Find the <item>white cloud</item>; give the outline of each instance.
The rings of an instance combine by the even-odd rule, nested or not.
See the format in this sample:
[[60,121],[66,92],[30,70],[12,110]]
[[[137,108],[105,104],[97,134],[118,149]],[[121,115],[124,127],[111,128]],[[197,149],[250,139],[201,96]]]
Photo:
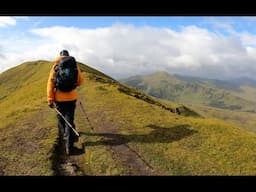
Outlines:
[[[254,77],[256,72],[255,64],[256,60],[255,54],[256,50],[253,46],[245,46],[248,42],[252,43],[251,39],[255,39],[256,37],[251,34],[242,34],[231,37],[223,36],[195,26],[184,27],[181,31],[177,32],[169,28],[139,27],[128,25],[117,24],[106,28],[86,29],[71,27],[64,27],[58,26],[47,28],[40,28],[30,31],[34,34],[40,36],[43,43],[31,44],[31,48],[25,49],[23,53],[9,54],[5,55],[7,59],[8,67],[16,65],[22,61],[43,59],[52,60],[58,55],[61,49],[68,49],[71,55],[75,56],[77,60],[96,68],[109,75],[116,77],[126,77],[132,75],[150,73],[160,70],[165,70],[171,73],[180,73],[188,75],[198,75],[211,78],[215,78],[236,77],[246,75],[250,77]],[[256,41],[252,42],[256,45]]]
[[29,18],[30,17],[22,16],[0,16],[0,27],[14,26],[16,25],[18,20],[28,20]]
[[220,20],[219,19],[214,17],[211,17],[205,20],[207,21],[204,23],[207,23],[211,25],[216,28],[225,30],[227,32],[231,34],[236,35],[238,34],[233,27],[233,23],[234,24],[232,19],[228,17],[225,17]]
[[256,36],[247,32],[243,32],[242,34],[241,32],[241,41],[242,41],[244,45],[256,45]]
[[13,18],[17,19],[21,19],[28,20],[30,18],[27,16],[16,16]]
[[16,25],[16,19],[12,18],[14,17],[6,16],[0,16],[0,27],[5,27],[9,25]]

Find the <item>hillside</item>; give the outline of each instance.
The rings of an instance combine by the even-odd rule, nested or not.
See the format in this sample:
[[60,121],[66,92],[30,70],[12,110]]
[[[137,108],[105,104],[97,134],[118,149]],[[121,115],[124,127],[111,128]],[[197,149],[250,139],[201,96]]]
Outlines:
[[[0,105],[1,112],[0,123],[0,175],[256,175],[255,161],[256,155],[256,134],[245,130],[233,124],[215,119],[200,117],[197,112],[183,105],[158,99],[151,97],[136,89],[125,86],[104,74],[83,64],[80,65],[84,78],[84,85],[79,88],[79,99],[85,107],[90,123],[85,118],[78,103],[74,121],[81,136],[77,146],[82,149],[81,152],[67,157],[61,153],[57,134],[56,113],[47,106],[46,97],[46,85],[51,63],[46,61],[35,61],[22,64],[5,72],[0,75],[0,88],[1,92]],[[176,113],[178,107],[180,115]]]
[[189,107],[190,108],[197,111],[202,117],[211,118],[215,118],[223,120],[227,122],[230,122],[242,127],[247,130],[251,131],[256,132],[256,113],[245,112],[228,110],[226,109],[222,109],[211,107],[200,105],[188,105]]
[[244,99],[247,100],[251,101],[256,102],[256,96],[255,98],[256,92],[256,81],[246,78],[242,78],[234,79],[227,81],[222,80],[208,79],[196,77],[192,77],[177,75],[173,75],[177,78],[181,80],[184,80],[188,82],[192,82],[204,86],[212,88],[224,89],[230,92],[234,95]]
[[249,87],[245,85],[241,86],[235,83],[217,80],[209,80],[197,78],[181,76],[177,75],[173,76],[165,72],[158,72],[153,74],[145,76],[137,76],[126,79],[120,80],[125,84],[135,87],[141,90],[150,95],[160,98],[169,100],[175,102],[190,104],[204,105],[225,109],[244,111],[251,112],[256,112],[255,109],[256,102],[255,98],[254,93],[256,93],[256,88]]

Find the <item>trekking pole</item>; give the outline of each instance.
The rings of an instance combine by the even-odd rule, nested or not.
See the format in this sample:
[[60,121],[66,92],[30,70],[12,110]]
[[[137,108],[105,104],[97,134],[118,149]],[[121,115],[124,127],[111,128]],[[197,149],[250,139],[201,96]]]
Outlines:
[[94,129],[93,126],[92,126],[90,121],[85,111],[83,104],[82,105],[81,101],[79,101],[80,106],[84,114],[84,115],[88,122],[92,130]]
[[57,108],[54,108],[55,110],[63,119],[69,126],[79,138],[80,135],[79,134],[73,127],[66,119]]

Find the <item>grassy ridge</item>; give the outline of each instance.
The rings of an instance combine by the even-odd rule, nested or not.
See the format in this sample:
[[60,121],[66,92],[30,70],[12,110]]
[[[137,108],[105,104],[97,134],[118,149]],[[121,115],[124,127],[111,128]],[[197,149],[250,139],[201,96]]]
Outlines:
[[[129,149],[130,157],[140,158],[159,174],[166,175],[255,175],[256,171],[255,161],[256,157],[256,134],[245,130],[234,124],[211,118],[202,118],[193,110],[183,105],[150,97],[133,88],[125,86],[104,74],[84,65],[80,65],[84,78],[84,85],[78,88],[79,94],[78,101],[82,101],[94,130],[91,130],[78,105],[75,115],[77,129],[82,134],[78,145],[85,145],[86,153],[81,155],[79,166],[86,175],[129,175],[133,173],[140,173],[133,170],[137,165],[133,162],[129,162],[129,156],[125,157],[126,154],[122,154],[122,149]],[[1,114],[0,119],[0,160],[1,175],[55,175],[53,166],[56,158],[53,153],[54,145],[56,144],[57,132],[55,112],[48,107],[46,101],[46,85],[51,63],[43,61],[29,62],[12,69],[0,75],[0,85],[1,95],[6,95],[0,99]],[[183,110],[181,116],[168,110],[178,107]],[[17,75],[23,72],[23,76]]]
[[14,122],[21,117],[25,116],[29,116],[27,112],[31,112],[39,110],[43,106],[47,103],[46,96],[46,85],[50,68],[51,67],[50,62],[40,61],[36,62],[28,62],[24,64],[9,70],[0,75],[0,85],[1,95],[3,95],[2,99],[0,99],[0,105],[1,109],[1,115],[0,119],[1,123],[1,127],[10,123]]
[[57,129],[53,129],[57,126],[55,120],[53,113],[49,115],[48,107],[46,101],[46,84],[51,64],[50,62],[42,61],[35,62],[28,62],[4,72],[0,76],[0,88],[1,92],[0,107],[1,111],[0,122],[0,136],[2,141],[0,143],[0,154],[2,175],[53,175],[51,158],[52,154],[52,150],[56,140]]
[[[254,147],[256,140],[254,133],[247,132],[233,124],[226,123],[222,121],[214,119],[205,119],[190,117],[179,116],[161,108],[136,99],[124,93],[120,94],[117,86],[102,84],[96,81],[91,83],[88,79],[87,86],[80,91],[87,90],[85,93],[86,99],[82,101],[86,103],[89,114],[95,127],[103,126],[108,133],[109,126],[100,123],[104,118],[106,123],[112,122],[112,127],[116,127],[118,133],[110,135],[105,134],[106,142],[98,142],[88,144],[87,149],[94,151],[94,145],[111,145],[115,139],[122,138],[121,144],[127,144],[132,148],[137,150],[145,159],[150,165],[160,172],[167,175],[251,175],[255,174],[255,151]],[[91,166],[96,165],[101,162],[91,162]],[[100,134],[94,134],[94,136],[100,136]],[[112,141],[107,142],[110,137]]]

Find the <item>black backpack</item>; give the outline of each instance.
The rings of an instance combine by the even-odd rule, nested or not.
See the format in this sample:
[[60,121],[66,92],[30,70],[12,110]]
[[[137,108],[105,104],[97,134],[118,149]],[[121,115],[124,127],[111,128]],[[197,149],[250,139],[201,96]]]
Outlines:
[[61,91],[66,92],[68,92],[76,88],[77,84],[77,77],[78,73],[77,64],[75,58],[71,56],[65,56],[67,57],[63,57],[60,61],[55,67],[55,72],[54,81],[55,87]]

